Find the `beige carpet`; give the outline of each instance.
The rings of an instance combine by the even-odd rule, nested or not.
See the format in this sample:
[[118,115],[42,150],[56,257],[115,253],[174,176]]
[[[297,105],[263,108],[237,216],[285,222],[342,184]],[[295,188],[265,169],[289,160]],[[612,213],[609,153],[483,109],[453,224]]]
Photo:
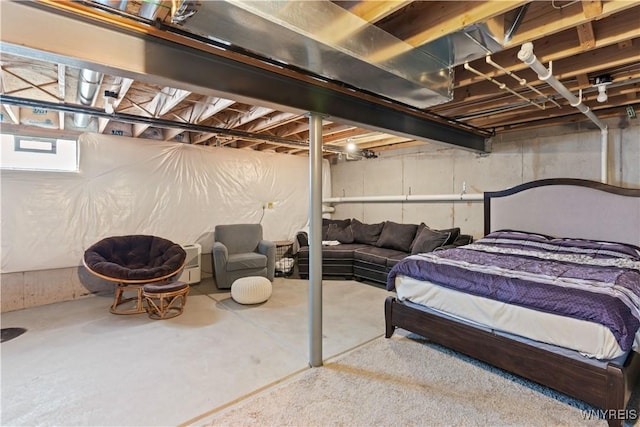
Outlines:
[[396,334],[390,339],[378,338],[352,351],[325,362],[323,367],[306,370],[288,379],[227,408],[215,411],[194,424],[212,426],[435,426],[445,425],[468,426],[597,426],[607,425],[604,420],[585,419],[585,410],[594,409],[584,404],[450,351],[428,343],[413,335],[408,338]]

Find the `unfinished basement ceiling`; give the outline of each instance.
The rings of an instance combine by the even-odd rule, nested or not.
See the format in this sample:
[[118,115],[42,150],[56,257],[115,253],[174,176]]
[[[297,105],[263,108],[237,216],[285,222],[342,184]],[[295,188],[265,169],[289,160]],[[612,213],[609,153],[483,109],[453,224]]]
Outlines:
[[[516,57],[522,43],[533,42],[535,55],[545,64],[552,60],[552,74],[576,95],[582,90],[582,100],[599,118],[618,117],[625,121],[637,109],[640,78],[640,2],[628,1],[430,1],[262,2],[186,1],[153,3],[105,0],[98,2],[2,2],[2,127],[9,132],[68,133],[94,132],[304,155],[308,154],[308,110],[324,114],[323,139],[328,157],[344,150],[349,142],[368,153],[437,141],[475,151],[485,151],[485,141],[493,135],[514,130],[589,121]],[[598,102],[595,78],[610,76],[606,101]]]

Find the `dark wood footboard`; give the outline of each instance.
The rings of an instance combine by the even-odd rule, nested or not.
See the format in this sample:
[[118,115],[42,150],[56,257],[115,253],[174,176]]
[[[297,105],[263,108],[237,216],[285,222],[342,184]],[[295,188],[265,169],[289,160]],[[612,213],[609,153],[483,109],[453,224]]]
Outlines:
[[385,302],[385,337],[390,338],[396,328],[401,328],[425,337],[436,343],[581,400],[603,410],[602,414],[608,421],[610,426],[621,426],[626,418],[639,416],[635,411],[624,411],[640,372],[640,356],[632,351],[623,366],[609,364],[605,369],[518,341],[442,317],[405,304],[393,297],[388,297]]

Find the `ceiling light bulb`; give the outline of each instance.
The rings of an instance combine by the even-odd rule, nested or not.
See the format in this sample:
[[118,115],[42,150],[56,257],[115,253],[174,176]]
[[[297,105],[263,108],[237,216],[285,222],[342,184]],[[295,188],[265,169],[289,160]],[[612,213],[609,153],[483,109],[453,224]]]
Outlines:
[[346,146],[347,151],[352,152],[354,152],[356,150],[356,146],[353,142],[349,142]]
[[603,103],[607,101],[608,97],[606,91],[606,85],[602,84],[600,85],[598,85],[598,89],[599,93],[598,92],[597,100],[598,102]]

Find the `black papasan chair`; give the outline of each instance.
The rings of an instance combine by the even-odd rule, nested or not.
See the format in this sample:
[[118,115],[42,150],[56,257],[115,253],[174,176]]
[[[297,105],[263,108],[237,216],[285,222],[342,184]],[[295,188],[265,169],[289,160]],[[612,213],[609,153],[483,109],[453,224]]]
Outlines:
[[[147,312],[143,305],[143,286],[150,283],[169,282],[175,280],[184,267],[186,259],[186,252],[180,245],[160,237],[148,235],[125,235],[104,238],[87,249],[84,254],[83,262],[88,271],[101,278],[116,283],[115,298],[110,310],[113,314],[135,314]],[[126,309],[118,307],[130,301],[135,301],[135,307]],[[135,292],[134,296],[127,297],[124,293],[128,291]]]

